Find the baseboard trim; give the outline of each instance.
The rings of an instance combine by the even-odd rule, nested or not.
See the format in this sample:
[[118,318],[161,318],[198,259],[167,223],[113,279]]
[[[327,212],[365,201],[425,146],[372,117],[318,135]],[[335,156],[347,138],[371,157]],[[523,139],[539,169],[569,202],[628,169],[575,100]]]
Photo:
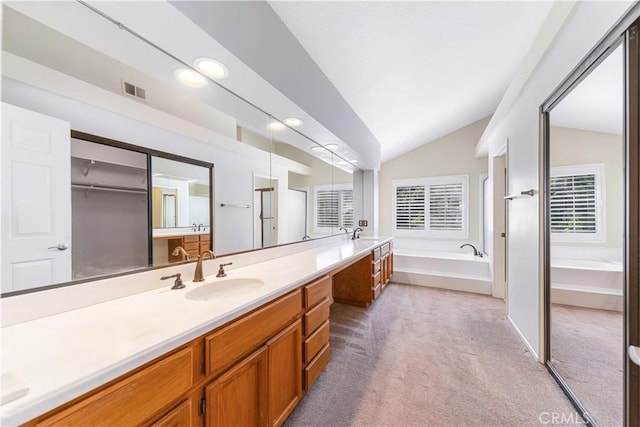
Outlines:
[[520,330],[516,325],[511,317],[512,316],[507,315],[507,319],[508,319],[510,323],[526,346],[529,351],[535,359],[536,361],[541,362],[537,352],[535,351],[523,334]]

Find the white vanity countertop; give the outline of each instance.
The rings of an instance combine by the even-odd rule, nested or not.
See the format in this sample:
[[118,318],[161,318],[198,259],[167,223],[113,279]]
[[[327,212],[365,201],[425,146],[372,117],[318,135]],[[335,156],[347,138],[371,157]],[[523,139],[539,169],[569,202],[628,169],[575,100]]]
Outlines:
[[[209,275],[203,283],[185,282],[186,289],[170,290],[170,285],[150,291],[2,328],[2,374],[9,373],[23,382],[29,389],[28,394],[1,406],[0,425],[14,425],[26,422],[130,371],[205,333],[286,293],[343,264],[368,253],[372,248],[392,239],[382,237],[375,239],[364,239],[342,242],[235,269],[227,269],[228,277],[222,280]],[[185,298],[186,293],[206,283],[235,278],[255,278],[264,282],[263,286],[234,295],[227,294],[214,301],[196,301]]]
[[210,234],[209,227],[204,230],[197,231],[199,230],[194,231],[192,227],[185,228],[174,228],[164,229],[160,228],[156,229],[153,229],[152,234],[154,238],[168,237],[190,235],[195,235]]

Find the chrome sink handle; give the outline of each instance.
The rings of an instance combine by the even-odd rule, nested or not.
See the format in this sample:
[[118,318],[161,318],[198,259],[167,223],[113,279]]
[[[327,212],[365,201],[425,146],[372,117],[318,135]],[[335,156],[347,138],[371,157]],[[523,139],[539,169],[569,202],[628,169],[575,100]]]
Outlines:
[[165,276],[161,277],[161,280],[165,280],[173,278],[175,278],[174,285],[170,288],[173,290],[182,289],[186,287],[183,282],[181,278],[181,273],[177,273],[169,276]]
[[223,268],[226,266],[234,264],[230,262],[231,263],[224,263],[219,265],[219,269],[217,274],[216,277],[226,277],[227,275]]

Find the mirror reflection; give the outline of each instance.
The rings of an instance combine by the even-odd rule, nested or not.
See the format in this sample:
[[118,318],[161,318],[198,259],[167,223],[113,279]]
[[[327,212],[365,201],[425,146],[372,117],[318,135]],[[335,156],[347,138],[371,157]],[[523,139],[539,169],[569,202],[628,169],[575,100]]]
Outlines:
[[[27,191],[29,204],[39,212],[53,212],[69,224],[67,228],[54,224],[58,233],[47,233],[42,252],[34,251],[24,256],[15,251],[2,250],[3,294],[185,261],[188,255],[192,259],[205,248],[214,250],[217,256],[330,235],[354,224],[353,199],[362,200],[353,190],[353,164],[334,157],[332,142],[340,142],[326,130],[326,150],[295,129],[302,121],[287,120],[287,126],[273,126],[274,118],[213,82],[201,88],[188,87],[174,79],[174,71],[180,64],[77,2],[14,2],[3,4],[3,25],[2,102],[19,107],[38,131],[51,126],[61,126],[62,158],[67,160],[67,175],[51,181],[52,198],[38,198],[39,191]],[[120,142],[132,149],[118,155],[124,165],[107,167],[97,156],[83,158],[70,153],[78,144],[69,140],[69,131]],[[120,202],[104,202],[108,207],[94,207],[92,216],[81,216],[89,208],[81,204],[100,198],[131,200],[137,208],[116,209]],[[153,156],[149,169],[135,154],[160,152],[186,159],[181,166],[162,156]],[[13,209],[25,231],[30,213],[5,201],[2,209]],[[188,174],[178,168],[197,162],[217,165],[210,181],[207,168],[195,165]],[[46,205],[41,200],[72,200],[76,208]],[[25,184],[42,181],[33,168],[25,172]],[[42,268],[35,268],[26,259],[38,259]],[[179,245],[187,254],[172,255]],[[98,6],[118,10],[117,4]],[[71,186],[93,185],[92,190]],[[102,182],[102,175],[112,180]]]
[[550,161],[549,198],[551,249],[550,281],[551,285],[551,362],[597,425],[623,425],[623,260],[624,187],[623,162],[623,51],[619,47],[550,112]]

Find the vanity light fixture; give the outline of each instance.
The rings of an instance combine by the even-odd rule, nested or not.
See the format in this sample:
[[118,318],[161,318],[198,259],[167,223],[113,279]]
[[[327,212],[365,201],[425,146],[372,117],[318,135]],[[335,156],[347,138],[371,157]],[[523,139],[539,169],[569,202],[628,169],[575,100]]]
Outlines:
[[296,117],[288,117],[283,120],[283,122],[287,125],[291,127],[296,127],[301,126],[304,122],[300,119]]
[[271,130],[274,131],[280,131],[285,129],[286,128],[285,124],[282,123],[278,121],[274,120],[275,121],[270,122],[267,127]]
[[186,68],[180,68],[174,71],[174,77],[180,82],[186,85],[194,87],[201,87],[207,85],[207,79],[203,75],[192,69]]
[[226,78],[229,74],[229,70],[225,65],[218,61],[214,59],[206,57],[199,57],[194,60],[194,67],[203,74],[213,79],[222,79]]

